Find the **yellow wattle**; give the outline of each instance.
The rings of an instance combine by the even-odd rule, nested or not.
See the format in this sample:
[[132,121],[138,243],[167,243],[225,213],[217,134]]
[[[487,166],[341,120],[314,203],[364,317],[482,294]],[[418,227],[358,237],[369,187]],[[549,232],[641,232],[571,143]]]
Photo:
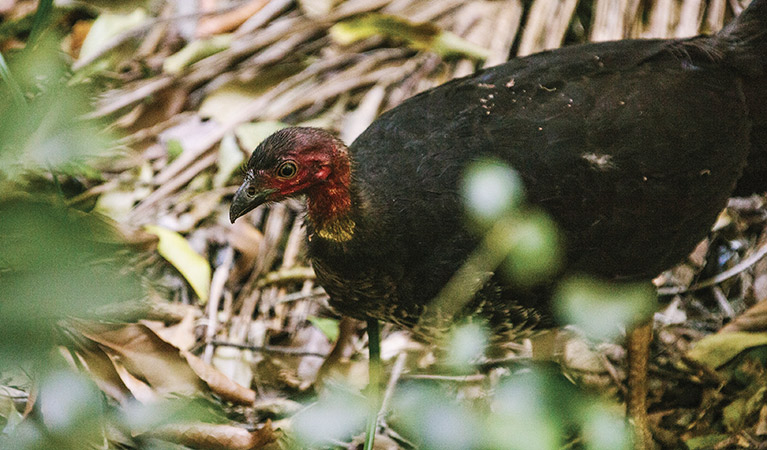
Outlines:
[[327,222],[321,227],[317,229],[317,235],[324,239],[336,242],[345,242],[351,240],[353,236],[356,224],[353,220],[347,217],[337,219]]

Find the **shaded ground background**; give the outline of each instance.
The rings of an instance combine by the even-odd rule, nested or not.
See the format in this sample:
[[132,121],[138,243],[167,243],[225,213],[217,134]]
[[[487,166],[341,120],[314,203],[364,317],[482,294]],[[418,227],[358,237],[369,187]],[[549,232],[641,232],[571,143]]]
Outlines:
[[[6,448],[82,448],[83,441],[95,446],[165,448],[174,443],[215,448],[288,447],[350,447],[368,410],[357,390],[366,384],[365,339],[357,324],[336,321],[305,257],[300,201],[260,208],[232,226],[228,220],[229,201],[240,180],[240,166],[260,140],[282,126],[298,124],[329,128],[349,144],[376,116],[418,92],[506,59],[568,44],[632,37],[685,37],[717,30],[744,7],[736,1],[537,0],[531,1],[319,0],[60,2],[35,26],[37,2],[0,0],[0,48],[10,67],[3,93],[2,211],[5,222],[1,268],[6,276],[3,347],[0,396]],[[767,291],[763,256],[765,213],[763,198],[736,199],[688,262],[658,277],[663,306],[658,316],[651,385],[651,413],[658,437],[667,448],[765,448],[767,429],[764,316]],[[622,448],[627,438],[620,419],[624,354],[620,345],[560,337],[556,344],[566,369],[530,376],[530,344],[522,341],[506,358],[446,368],[435,361],[433,349],[411,340],[405,332],[386,327],[383,344],[393,410],[378,442],[381,448]],[[340,328],[354,335],[353,345],[332,369],[343,377],[317,398],[317,372]],[[587,400],[568,380],[577,380],[588,394]],[[564,408],[555,400],[568,398],[578,407]],[[535,392],[535,400],[519,400],[521,392]],[[704,282],[729,269],[731,277]],[[91,266],[111,261],[104,274]],[[80,377],[56,367],[77,367]],[[506,394],[514,407],[499,404]],[[691,352],[692,344],[713,335]]]

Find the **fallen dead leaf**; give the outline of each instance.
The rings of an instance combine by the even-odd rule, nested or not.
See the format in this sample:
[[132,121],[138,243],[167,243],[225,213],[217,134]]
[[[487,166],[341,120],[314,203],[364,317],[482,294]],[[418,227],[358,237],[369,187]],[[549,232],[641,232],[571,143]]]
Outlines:
[[236,404],[247,405],[252,405],[256,397],[255,391],[240,385],[232,380],[214,367],[205,363],[198,357],[188,352],[182,352],[190,366],[195,372],[210,388],[215,393],[224,399]]
[[144,380],[154,391],[163,396],[173,394],[192,396],[206,390],[206,386],[180,353],[179,349],[161,339],[147,325],[137,324],[100,324],[78,321],[75,328],[89,339],[101,345],[107,353],[121,363],[130,374]]
[[251,432],[243,428],[229,425],[199,423],[179,424],[169,425],[160,427],[148,433],[150,436],[195,448],[212,449],[227,449],[242,450],[263,448],[267,444],[274,442],[279,438],[279,433],[272,429],[271,422],[267,421],[261,429]]
[[711,368],[715,369],[723,365],[745,350],[759,346],[767,345],[767,333],[733,332],[729,333],[719,333],[707,336],[699,341],[688,354],[690,358],[700,362]]
[[749,331],[750,332],[763,331],[767,331],[767,302],[763,301],[756,304],[740,315],[720,330],[720,333],[725,333]]

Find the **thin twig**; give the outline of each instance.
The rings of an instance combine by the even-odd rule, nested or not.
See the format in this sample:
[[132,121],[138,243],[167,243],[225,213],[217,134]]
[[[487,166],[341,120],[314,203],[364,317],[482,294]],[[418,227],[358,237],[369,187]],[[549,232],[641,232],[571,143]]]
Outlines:
[[695,284],[689,287],[675,287],[659,288],[656,292],[660,295],[675,295],[698,290],[718,284],[741,273],[755,264],[764,257],[767,256],[767,243],[760,247],[751,255],[731,268],[713,277]]
[[218,321],[217,320],[220,300],[224,293],[224,287],[233,266],[234,255],[234,251],[232,247],[227,247],[224,253],[223,262],[214,272],[211,282],[209,301],[207,306],[208,312],[207,328],[205,336],[206,346],[203,355],[203,361],[209,364],[211,363],[214,351],[214,346],[212,343],[216,334]]
[[389,408],[389,404],[392,398],[397,384],[402,375],[407,357],[407,352],[400,352],[398,355],[393,367],[391,373],[387,386],[382,399],[378,415],[378,420],[381,421],[384,415]]
[[236,343],[218,340],[214,340],[210,342],[216,346],[231,347],[250,350],[255,352],[268,353],[282,354],[299,357],[312,357],[325,358],[328,354],[317,352],[307,351],[291,347],[277,346],[260,346]]
[[161,186],[147,197],[131,211],[130,222],[136,223],[140,223],[142,218],[159,202],[170,194],[186,184],[201,172],[215,163],[218,155],[215,153],[209,153],[183,171],[174,178]]
[[401,377],[403,379],[420,380],[443,381],[459,383],[476,382],[485,380],[488,376],[484,374],[461,375],[459,376],[444,375],[424,374],[408,374]]

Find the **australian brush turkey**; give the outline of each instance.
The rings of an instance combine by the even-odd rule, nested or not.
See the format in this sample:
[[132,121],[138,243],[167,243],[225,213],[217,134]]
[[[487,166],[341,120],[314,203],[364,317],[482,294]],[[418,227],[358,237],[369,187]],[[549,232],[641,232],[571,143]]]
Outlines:
[[[289,128],[277,132],[258,145],[248,163],[244,182],[235,195],[229,216],[232,221],[261,204],[299,195],[306,195],[308,251],[320,283],[330,295],[330,304],[343,314],[362,319],[379,319],[414,328],[425,308],[476,247],[479,238],[467,228],[459,185],[466,166],[485,156],[508,162],[523,179],[529,201],[548,211],[564,233],[566,269],[608,278],[649,279],[683,259],[707,232],[730,195],[767,189],[767,0],[756,0],[735,20],[717,34],[678,40],[629,40],[573,46],[513,60],[423,92],[382,115],[349,147],[326,131],[313,128]],[[491,322],[534,327],[548,324],[546,300],[516,296],[500,277],[492,277],[462,313],[489,313]]]

